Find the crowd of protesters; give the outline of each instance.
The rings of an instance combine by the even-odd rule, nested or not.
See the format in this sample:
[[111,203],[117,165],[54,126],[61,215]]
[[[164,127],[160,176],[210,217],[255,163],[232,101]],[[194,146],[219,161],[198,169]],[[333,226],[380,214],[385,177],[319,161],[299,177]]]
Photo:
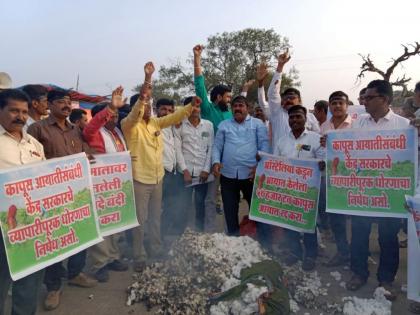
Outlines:
[[[154,65],[151,61],[144,65],[145,78],[139,93],[131,97],[130,106],[126,105],[122,86],[115,89],[110,100],[95,106],[91,111],[92,118],[88,121],[88,113],[82,109],[72,109],[70,96],[66,91],[49,90],[42,85],[26,85],[21,88],[12,88],[11,79],[4,73],[0,79],[0,168],[3,169],[84,152],[88,155],[130,151],[131,155],[137,216],[140,226],[130,230],[134,272],[141,272],[150,260],[164,255],[163,239],[169,235],[181,235],[188,224],[189,208],[194,208],[195,230],[206,232],[216,232],[217,201],[221,197],[227,235],[238,236],[240,232],[239,205],[242,197],[250,205],[259,151],[290,158],[308,158],[325,159],[325,136],[329,130],[346,129],[395,129],[408,127],[420,114],[420,81],[415,87],[415,95],[403,108],[403,117],[392,111],[393,91],[389,81],[373,80],[359,92],[359,105],[353,105],[344,91],[332,91],[327,100],[316,101],[313,114],[303,105],[301,92],[297,88],[281,86],[283,70],[290,58],[287,52],[279,55],[277,65],[266,95],[264,83],[270,75],[266,64],[259,64],[255,80],[258,85],[258,104],[253,107],[249,105],[246,93],[254,81],[245,83],[242,93],[233,97],[229,85],[215,85],[208,95],[201,65],[202,46],[198,45],[193,48],[195,97],[187,97],[180,107],[172,99],[157,99],[152,107]],[[2,238],[0,246],[0,315],[4,314],[4,305],[10,286],[12,297],[12,315],[36,314],[38,290],[44,283],[47,289],[44,305],[45,310],[57,309],[63,291],[62,278],[67,277],[69,286],[92,287],[109,280],[109,271],[127,271],[130,266],[122,259],[119,245],[121,233],[105,237],[104,241],[68,258],[66,268],[59,262],[15,282],[10,277]],[[388,300],[397,299],[397,291],[393,283],[399,267],[400,244],[397,236],[402,226],[401,219],[339,215],[325,212],[325,174],[321,181],[318,228],[321,232],[330,230],[335,240],[336,254],[331,256],[325,266],[334,267],[349,264],[353,275],[346,283],[347,290],[358,291],[368,280],[369,239],[372,223],[378,224],[380,259],[377,272],[378,285],[386,288]],[[318,233],[300,233],[285,229],[284,234],[289,253],[281,258],[285,264],[292,265],[301,260],[303,271],[315,270],[318,253]],[[269,252],[278,244],[272,225],[257,222],[257,238]],[[364,107],[365,114],[350,115],[352,106]],[[413,302],[410,306],[411,311],[420,314],[420,306]],[[92,264],[90,273],[85,273],[87,256]],[[309,150],[299,150],[303,144]],[[320,163],[321,171],[326,166]]]

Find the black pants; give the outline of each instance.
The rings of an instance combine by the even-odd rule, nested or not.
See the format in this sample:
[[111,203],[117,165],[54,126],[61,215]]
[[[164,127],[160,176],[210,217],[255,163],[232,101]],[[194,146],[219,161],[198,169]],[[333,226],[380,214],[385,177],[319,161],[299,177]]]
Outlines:
[[239,222],[238,215],[240,199],[240,192],[242,192],[244,198],[247,202],[249,207],[251,201],[253,186],[253,182],[248,179],[232,179],[221,175],[220,184],[221,182],[221,191],[225,217],[228,233],[228,235],[239,235]]
[[325,176],[321,176],[321,183],[319,195],[318,206],[318,225],[320,229],[325,230],[329,229],[330,225],[328,213],[326,213],[326,181]]
[[[182,202],[181,207],[184,211],[192,208],[192,198],[193,192],[195,193],[194,197],[195,215],[195,226],[198,231],[204,231],[205,227],[205,218],[206,216],[205,201],[207,194],[208,187],[208,183],[204,183],[206,184],[201,184],[186,188],[182,192]],[[188,216],[183,219],[184,223],[184,229],[188,220]]]
[[186,209],[181,209],[180,207],[181,199],[180,195],[184,187],[184,183],[182,175],[178,173],[170,172],[165,170],[165,174],[163,179],[162,196],[162,203],[161,226],[161,236],[167,235],[168,233],[172,233],[181,234],[185,228],[184,221],[186,225],[188,219],[185,217],[186,213]]
[[5,314],[4,306],[10,285],[12,285],[12,315],[32,315],[36,314],[39,288],[41,286],[44,273],[44,270],[39,271],[16,281],[12,281],[9,271],[3,240],[0,232],[0,315]]
[[[56,291],[60,289],[61,285],[61,280],[63,268],[62,266],[62,262],[59,262],[50,266],[46,268],[44,280],[44,284],[46,285],[48,291]],[[86,258],[86,250],[84,250],[72,256],[68,259],[67,272],[67,276],[69,280],[74,278],[81,273],[85,266]]]
[[399,244],[397,235],[401,226],[401,219],[395,218],[374,218],[359,216],[352,216],[352,223],[351,257],[351,270],[356,274],[365,279],[369,277],[368,263],[369,247],[369,238],[371,230],[371,225],[374,219],[378,223],[379,231],[380,260],[377,272],[377,278],[379,282],[393,282],[399,266]]
[[[249,179],[233,179],[221,175],[220,181],[222,198],[226,223],[228,232],[228,235],[237,236],[239,235],[239,220],[238,216],[240,199],[240,192],[242,192],[244,198],[250,207],[253,189],[253,182]],[[271,243],[271,227],[267,224],[257,222],[257,233],[258,239],[262,244],[263,246]]]

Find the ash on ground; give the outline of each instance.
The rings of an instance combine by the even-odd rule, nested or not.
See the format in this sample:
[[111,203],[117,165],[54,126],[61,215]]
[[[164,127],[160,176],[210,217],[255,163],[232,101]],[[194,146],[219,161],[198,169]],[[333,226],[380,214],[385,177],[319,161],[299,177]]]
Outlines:
[[[249,267],[254,263],[260,262],[269,258],[263,251],[258,242],[248,237],[230,237],[220,233],[212,234],[203,234],[187,230],[172,246],[168,260],[150,265],[141,273],[136,275],[136,282],[128,288],[127,306],[140,301],[150,308],[155,308],[157,314],[210,314],[209,298],[213,293],[226,290],[238,284],[240,272],[243,268]],[[244,307],[248,307],[250,313],[257,311],[255,302],[246,294],[241,302]]]

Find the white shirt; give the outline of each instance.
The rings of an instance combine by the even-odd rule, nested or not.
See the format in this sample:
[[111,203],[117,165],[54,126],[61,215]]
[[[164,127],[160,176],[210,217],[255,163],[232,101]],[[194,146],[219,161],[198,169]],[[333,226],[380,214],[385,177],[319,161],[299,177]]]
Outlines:
[[[273,153],[274,155],[287,157],[288,158],[312,158],[325,159],[325,149],[320,146],[320,135],[315,132],[310,131],[306,130],[296,139],[291,130],[286,135],[282,136],[274,146]],[[305,145],[306,148],[301,146]]]
[[13,135],[9,134],[0,124],[0,169],[2,169],[25,164],[28,164],[45,160],[44,150],[42,144],[38,142],[35,138],[23,131],[22,139],[19,142]]
[[207,120],[201,119],[199,124],[195,128],[187,118],[182,123],[181,127],[176,132],[178,137],[179,137],[181,145],[181,155],[179,156],[178,165],[181,171],[186,169],[190,172],[191,176],[199,176],[202,171],[210,173],[212,149],[214,138],[214,133],[213,124]]
[[164,144],[163,155],[163,164],[166,171],[170,172],[174,172],[176,169],[177,160],[176,157],[176,144],[174,134],[174,127],[170,126],[172,127],[165,128],[161,130]]
[[[290,132],[290,129],[288,119],[288,113],[281,105],[281,101],[280,90],[282,73],[276,71],[273,76],[268,91],[268,95],[269,117],[272,127],[272,143],[277,143],[280,138]],[[307,117],[307,121],[305,126],[307,130],[312,131],[319,133],[320,131],[319,123],[318,122],[313,114],[308,112]]]
[[409,120],[403,117],[396,114],[390,109],[388,113],[382,118],[380,118],[377,123],[369,114],[361,115],[354,121],[353,120],[352,128],[357,129],[401,129],[409,127]]

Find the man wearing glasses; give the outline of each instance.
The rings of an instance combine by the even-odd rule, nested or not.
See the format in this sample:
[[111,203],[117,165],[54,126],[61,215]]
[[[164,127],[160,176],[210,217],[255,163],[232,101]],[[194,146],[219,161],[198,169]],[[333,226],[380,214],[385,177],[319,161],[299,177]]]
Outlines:
[[[369,237],[373,220],[378,223],[378,228],[380,252],[380,260],[377,274],[377,278],[380,286],[384,287],[388,293],[384,296],[389,300],[395,300],[397,296],[395,288],[392,285],[399,267],[399,244],[397,235],[401,226],[401,220],[398,218],[353,216],[352,219],[351,260],[351,268],[353,275],[346,285],[347,289],[353,291],[357,290],[365,284],[369,276],[368,264],[369,246]],[[409,126],[409,120],[398,115],[393,112],[390,107],[393,97],[393,92],[392,87],[389,82],[382,80],[374,80],[369,83],[364,94],[365,107],[368,115],[363,115],[353,122],[352,128],[357,129],[401,129]]]

